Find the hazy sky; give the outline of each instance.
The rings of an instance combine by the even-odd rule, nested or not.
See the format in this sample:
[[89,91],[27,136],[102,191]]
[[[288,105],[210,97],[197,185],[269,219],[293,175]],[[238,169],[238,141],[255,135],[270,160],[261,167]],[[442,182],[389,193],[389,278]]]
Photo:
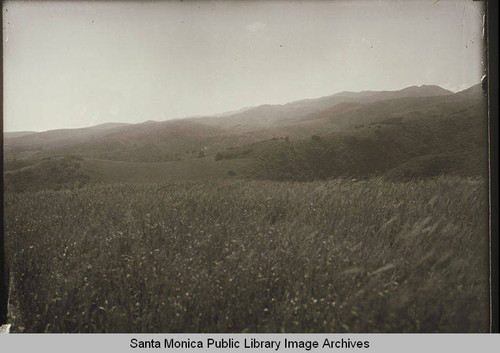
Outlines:
[[261,104],[280,104],[300,99],[330,95],[341,91],[396,90],[412,85],[435,84],[456,92],[479,82],[482,74],[482,2],[462,1],[323,1],[226,1],[80,2],[6,1],[3,8],[4,28],[4,131],[42,130],[91,126],[107,122],[137,122],[213,114]]

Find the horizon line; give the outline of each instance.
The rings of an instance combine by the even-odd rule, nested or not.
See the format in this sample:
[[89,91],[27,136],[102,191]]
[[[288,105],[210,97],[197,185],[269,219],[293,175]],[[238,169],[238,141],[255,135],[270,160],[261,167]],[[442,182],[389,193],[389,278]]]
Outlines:
[[[420,88],[423,87],[438,87],[453,93],[454,94],[464,91],[478,85],[481,85],[481,81],[461,90],[454,91],[444,88],[440,85],[430,84],[413,85],[394,90],[370,90],[370,89],[358,91],[343,91],[319,97],[304,98],[280,104],[264,103],[258,105],[239,108],[206,115],[187,116],[178,118],[173,118],[162,120],[156,120],[150,119],[135,123],[112,121],[101,123],[94,125],[90,125],[79,127],[63,127],[44,130],[39,131],[35,130],[23,130],[7,131],[3,130],[3,134],[8,133],[40,133],[59,130],[73,130],[86,129],[105,125],[114,124],[132,125],[143,124],[149,122],[155,122],[159,123],[169,121],[203,118],[208,117],[213,117],[234,112],[235,113],[242,110],[247,110],[263,106],[281,106],[302,101],[320,99],[337,95],[344,93],[382,92],[395,92],[414,87]],[[4,122],[5,117],[3,117],[2,126]]]

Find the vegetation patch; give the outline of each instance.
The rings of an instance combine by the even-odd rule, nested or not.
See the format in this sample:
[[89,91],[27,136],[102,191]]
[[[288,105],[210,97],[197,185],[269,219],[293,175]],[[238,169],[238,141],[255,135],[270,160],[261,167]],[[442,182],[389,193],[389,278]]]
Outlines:
[[87,185],[79,189],[6,194],[5,225],[8,260],[14,284],[12,298],[18,305],[18,330],[29,332],[488,332],[488,283],[487,190],[484,180],[456,177],[441,177],[419,181],[392,182],[378,178],[358,182],[341,179],[310,182],[228,181],[138,185],[131,184]]
[[86,184],[91,180],[90,176],[81,170],[81,157],[75,156],[61,156],[57,157],[45,158],[26,167],[17,169],[12,171],[7,171],[4,175],[5,185],[7,190],[19,192],[44,190],[43,189],[55,190],[80,187]]

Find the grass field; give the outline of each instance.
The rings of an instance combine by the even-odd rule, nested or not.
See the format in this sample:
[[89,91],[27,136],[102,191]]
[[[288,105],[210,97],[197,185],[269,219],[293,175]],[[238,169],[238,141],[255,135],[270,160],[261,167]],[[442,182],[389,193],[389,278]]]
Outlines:
[[5,221],[8,260],[12,278],[11,318],[16,330],[27,332],[488,332],[488,249],[486,184],[483,180],[452,177],[439,178],[407,182],[334,180],[303,183],[237,180],[180,182],[168,184],[128,184],[88,185],[79,189],[6,194]]
[[231,161],[216,161],[211,157],[175,161],[148,163],[143,163],[103,160],[97,159],[86,159],[82,164],[82,171],[98,180],[106,183],[123,182],[146,183],[176,182],[186,180],[202,180],[229,177],[228,173],[232,171],[235,175],[240,175],[245,173],[250,161],[243,159],[239,159]]

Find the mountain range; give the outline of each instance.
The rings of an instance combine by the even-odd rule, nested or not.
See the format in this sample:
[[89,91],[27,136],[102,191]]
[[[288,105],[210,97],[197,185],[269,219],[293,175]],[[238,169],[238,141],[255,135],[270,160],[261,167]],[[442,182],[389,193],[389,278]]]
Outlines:
[[[164,121],[149,121],[137,124],[109,123],[86,128],[53,130],[42,132],[4,133],[4,148],[6,180],[15,183],[14,173],[20,178],[23,173],[40,174],[40,168],[47,168],[47,159],[54,161],[68,158],[79,167],[73,170],[88,175],[88,180],[168,181],[173,171],[186,170],[182,177],[201,177],[210,169],[215,177],[234,175],[278,179],[309,179],[339,176],[382,174],[416,176],[430,174],[418,170],[412,163],[430,165],[436,172],[481,173],[486,149],[486,105],[480,84],[455,94],[438,86],[410,86],[399,91],[377,91],[343,92],[321,98],[301,100],[282,105],[264,105],[216,115]],[[152,169],[152,175],[135,180],[129,176],[120,176],[121,171],[128,162],[129,170],[135,168]],[[432,167],[433,163],[449,166],[445,168]],[[30,183],[28,177],[23,185]]]

